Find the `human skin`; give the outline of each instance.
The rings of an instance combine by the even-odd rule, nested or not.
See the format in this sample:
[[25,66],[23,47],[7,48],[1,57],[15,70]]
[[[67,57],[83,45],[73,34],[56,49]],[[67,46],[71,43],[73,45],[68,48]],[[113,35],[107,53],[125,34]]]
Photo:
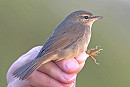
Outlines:
[[14,78],[12,75],[13,72],[19,67],[25,64],[36,57],[38,53],[42,47],[43,46],[38,46],[36,47],[35,47],[25,54],[20,57],[12,64],[7,73],[7,86],[10,87],[73,87],[71,86],[75,87],[75,83],[77,74],[80,72],[83,67],[88,56],[85,52],[82,53],[78,56],[74,58],[70,58],[66,60],[62,60],[57,62],[53,61],[49,62],[45,64],[44,64],[34,72],[33,72],[31,76],[25,80],[19,80],[18,78]]

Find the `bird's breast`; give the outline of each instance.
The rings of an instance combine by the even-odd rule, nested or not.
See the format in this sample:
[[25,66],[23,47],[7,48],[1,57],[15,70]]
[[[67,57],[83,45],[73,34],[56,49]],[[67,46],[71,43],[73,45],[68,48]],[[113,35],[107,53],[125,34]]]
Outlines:
[[60,54],[63,54],[60,56],[63,56],[67,58],[72,58],[78,56],[81,52],[85,52],[87,49],[88,43],[89,45],[91,35],[89,34],[84,34],[81,38],[71,45],[69,48],[62,50]]

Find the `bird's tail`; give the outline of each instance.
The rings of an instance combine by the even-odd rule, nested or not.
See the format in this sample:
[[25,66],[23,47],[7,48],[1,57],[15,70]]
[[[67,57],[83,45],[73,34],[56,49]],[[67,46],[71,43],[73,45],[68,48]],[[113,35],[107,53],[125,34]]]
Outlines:
[[44,60],[41,60],[36,58],[34,59],[22,66],[18,68],[18,69],[13,72],[13,76],[19,78],[21,80],[23,80],[27,78],[38,68],[44,63],[48,62]]

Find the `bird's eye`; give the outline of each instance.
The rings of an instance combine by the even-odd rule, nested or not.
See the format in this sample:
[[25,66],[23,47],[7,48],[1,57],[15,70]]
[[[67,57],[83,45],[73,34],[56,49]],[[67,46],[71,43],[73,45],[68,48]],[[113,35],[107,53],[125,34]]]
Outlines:
[[88,19],[88,16],[84,16],[85,19]]

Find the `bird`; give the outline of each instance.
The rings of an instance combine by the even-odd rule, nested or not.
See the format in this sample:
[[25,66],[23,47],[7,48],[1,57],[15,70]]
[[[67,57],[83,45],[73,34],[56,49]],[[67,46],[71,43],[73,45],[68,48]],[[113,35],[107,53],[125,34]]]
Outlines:
[[38,54],[34,59],[22,66],[15,70],[12,75],[20,80],[24,80],[28,78],[34,71],[38,69],[41,65],[51,61],[57,61],[55,62],[62,60],[66,60],[70,58],[73,58],[77,56],[81,53],[86,51],[86,52],[94,61],[96,64],[96,61],[93,56],[97,55],[100,51],[101,49],[97,50],[99,51],[94,52],[92,52],[98,48],[96,47],[95,49],[91,49],[87,51],[86,50],[90,41],[91,35],[91,29],[92,25],[95,20],[103,18],[102,16],[95,16],[90,12],[82,10],[78,10],[78,11],[73,12],[66,17],[55,29],[52,34],[49,38],[45,43],[42,48]]

